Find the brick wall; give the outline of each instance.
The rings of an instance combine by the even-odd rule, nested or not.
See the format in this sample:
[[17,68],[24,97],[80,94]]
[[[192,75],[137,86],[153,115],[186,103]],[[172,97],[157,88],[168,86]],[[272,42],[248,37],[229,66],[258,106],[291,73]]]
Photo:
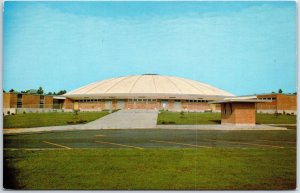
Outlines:
[[255,103],[223,103],[221,107],[221,120],[222,124],[241,124],[254,125],[256,120],[256,116]]
[[297,110],[297,99],[296,95],[277,95],[277,106],[278,110]]
[[11,107],[10,103],[11,105],[10,101],[11,103],[11,95],[8,93],[3,93],[3,108],[10,108]]
[[44,96],[44,108],[53,108],[53,96]]
[[289,110],[296,111],[297,109],[297,95],[293,95],[277,94],[271,94],[267,95],[258,95],[257,98],[260,99],[272,99],[272,102],[259,103],[258,102],[256,106],[257,110],[269,110],[280,111]]
[[104,109],[104,102],[102,101],[96,101],[94,102],[78,102],[78,105],[79,109],[97,109],[99,110],[102,109],[100,110]]
[[22,108],[40,108],[40,95],[32,95],[24,94],[22,97]]
[[63,109],[73,109],[74,108],[74,104],[72,99],[66,98],[63,105]]
[[[222,106],[218,105],[214,105],[203,102],[186,102],[186,100],[181,100],[181,104],[176,106],[175,104],[175,100],[171,99],[169,100],[168,101],[168,105],[167,109],[171,111],[179,111],[183,110],[198,111],[202,111],[210,109],[215,110],[220,110]],[[152,101],[136,101],[125,99],[123,99],[124,103],[124,109],[163,109],[162,100]],[[83,110],[86,109],[95,109],[102,110],[106,108],[105,105],[105,101],[108,101],[103,99],[100,101],[88,102],[84,102],[78,101],[78,105],[79,109]],[[118,109],[119,108],[117,104],[119,100],[117,99],[109,99],[112,103],[112,110]],[[69,99],[66,99],[65,104],[69,104],[68,105],[69,108],[73,109],[73,101]],[[178,106],[182,108],[178,109]]]

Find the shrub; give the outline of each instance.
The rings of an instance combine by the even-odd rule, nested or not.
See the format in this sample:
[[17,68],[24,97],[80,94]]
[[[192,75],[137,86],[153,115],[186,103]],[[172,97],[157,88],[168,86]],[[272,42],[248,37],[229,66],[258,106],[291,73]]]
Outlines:
[[72,121],[67,121],[67,124],[74,124],[74,122]]
[[78,115],[80,110],[76,109],[76,111],[75,108],[73,111],[74,115],[78,116],[76,115]]
[[88,121],[86,120],[82,120],[82,119],[78,121],[75,122],[78,123],[86,123]]
[[180,118],[184,118],[184,111],[181,111],[180,114]]

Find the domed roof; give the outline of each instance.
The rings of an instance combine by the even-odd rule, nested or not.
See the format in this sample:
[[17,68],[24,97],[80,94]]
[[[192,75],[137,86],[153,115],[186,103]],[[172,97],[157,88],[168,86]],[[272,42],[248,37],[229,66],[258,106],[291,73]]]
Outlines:
[[140,97],[163,98],[179,98],[183,99],[190,98],[195,98],[211,96],[212,97],[221,97],[235,96],[230,93],[207,84],[192,80],[188,79],[171,76],[164,76],[152,74],[146,74],[142,75],[134,75],[128,76],[109,79],[96,82],[90,84],[79,88],[69,92],[63,95],[70,98],[97,97],[111,98],[114,97],[118,98],[127,97]]

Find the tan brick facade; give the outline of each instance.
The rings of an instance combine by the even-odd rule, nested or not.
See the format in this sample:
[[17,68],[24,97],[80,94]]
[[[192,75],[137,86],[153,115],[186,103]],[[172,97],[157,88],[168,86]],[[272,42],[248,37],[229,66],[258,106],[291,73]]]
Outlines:
[[73,100],[66,98],[63,105],[63,109],[74,109],[74,105]]
[[72,100],[67,98],[65,101],[64,106],[65,109],[74,109],[78,102],[78,109],[83,110],[109,110],[109,107],[105,104],[109,101],[111,101],[110,110],[123,109],[164,109],[163,103],[166,103],[165,109],[172,111],[200,111],[213,110],[220,111],[221,107],[219,104],[209,104],[206,102],[191,102],[188,100],[174,100],[172,99],[168,100],[164,100],[156,99],[158,100],[142,99],[109,99],[105,100],[105,99],[99,100],[101,99]]
[[44,96],[44,108],[52,108],[53,106],[53,97],[51,96]]
[[[34,94],[30,94],[18,93],[20,94],[14,93],[3,93],[3,107],[6,108],[53,108],[53,96],[47,96]],[[19,95],[19,100],[18,98]],[[19,107],[18,105],[19,102]]]
[[257,95],[258,100],[259,99],[272,100],[272,102],[260,103],[259,102],[256,106],[257,111],[260,112],[268,111],[273,112],[281,112],[279,113],[288,112],[295,112],[296,114],[297,108],[297,95],[276,94],[269,94],[267,95]]
[[237,102],[229,102],[227,103],[223,103],[221,107],[221,123],[223,124],[227,124],[246,125],[255,125],[256,117],[255,103]]
[[22,95],[22,108],[40,108],[40,95]]
[[[210,110],[215,111],[221,111],[221,104],[208,104],[208,101],[196,100],[192,100],[158,99],[97,99],[75,100],[67,98],[62,100],[64,104],[59,107],[68,110],[72,110],[75,108],[82,110],[93,110],[98,111],[106,109],[164,109],[172,111],[201,111],[201,112]],[[39,108],[50,109],[54,108],[53,105],[53,96],[45,96],[30,94],[3,93],[3,108]],[[269,94],[267,95],[257,95],[257,99],[265,99],[272,100],[272,102],[260,103],[256,104],[256,109],[258,112],[265,111],[270,111],[271,113],[278,112],[297,112],[297,95],[273,94]],[[231,116],[227,118],[229,122],[231,120]],[[107,102],[111,100],[111,103]]]

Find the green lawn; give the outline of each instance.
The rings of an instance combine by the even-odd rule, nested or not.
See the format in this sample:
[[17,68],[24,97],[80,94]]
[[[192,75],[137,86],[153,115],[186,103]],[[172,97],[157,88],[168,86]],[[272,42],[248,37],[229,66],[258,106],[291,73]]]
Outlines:
[[269,114],[257,113],[256,119],[256,123],[259,124],[296,124],[297,122],[297,116],[295,115],[279,115]]
[[89,122],[102,117],[108,114],[107,110],[102,112],[79,112],[77,116],[73,113],[66,113],[68,112],[60,113],[55,112],[51,113],[30,113],[24,114],[8,115],[4,116],[4,128],[29,128],[34,127],[53,126],[60,125],[77,124]]
[[[4,187],[15,189],[65,189],[138,190],[186,190],[214,189],[223,190],[230,189],[241,190],[258,189],[262,190],[275,189],[296,189],[296,129],[277,131],[209,131],[187,130],[131,130],[98,130],[53,132],[4,135]],[[64,149],[44,142],[45,141],[65,146],[73,149]],[[126,148],[115,144],[129,145],[133,147],[141,147],[145,149]],[[110,142],[110,144],[101,144],[94,141]],[[172,143],[160,143],[152,140],[171,142]],[[200,146],[198,147],[185,146],[189,144]],[[29,148],[42,148],[39,150],[34,150]]]
[[[220,113],[202,113],[186,112],[182,114],[179,112],[175,112],[161,111],[158,117],[157,123],[160,124],[220,124],[221,122],[221,117]],[[267,114],[257,113],[256,119],[256,123],[259,124],[296,124],[296,115],[279,115]]]
[[160,124],[219,124],[221,119],[221,117],[220,113],[202,113],[186,112],[182,114],[179,112],[160,111],[157,123]]
[[201,189],[233,189],[237,190],[254,189],[295,189],[296,184],[295,149],[280,150],[260,149],[189,149],[148,149],[144,150],[122,149],[86,149],[46,151],[5,151],[6,162],[8,169],[18,171],[4,177],[16,178],[13,188],[30,189],[90,189],[141,190],[145,189],[160,190],[173,190],[184,189],[188,190]]

